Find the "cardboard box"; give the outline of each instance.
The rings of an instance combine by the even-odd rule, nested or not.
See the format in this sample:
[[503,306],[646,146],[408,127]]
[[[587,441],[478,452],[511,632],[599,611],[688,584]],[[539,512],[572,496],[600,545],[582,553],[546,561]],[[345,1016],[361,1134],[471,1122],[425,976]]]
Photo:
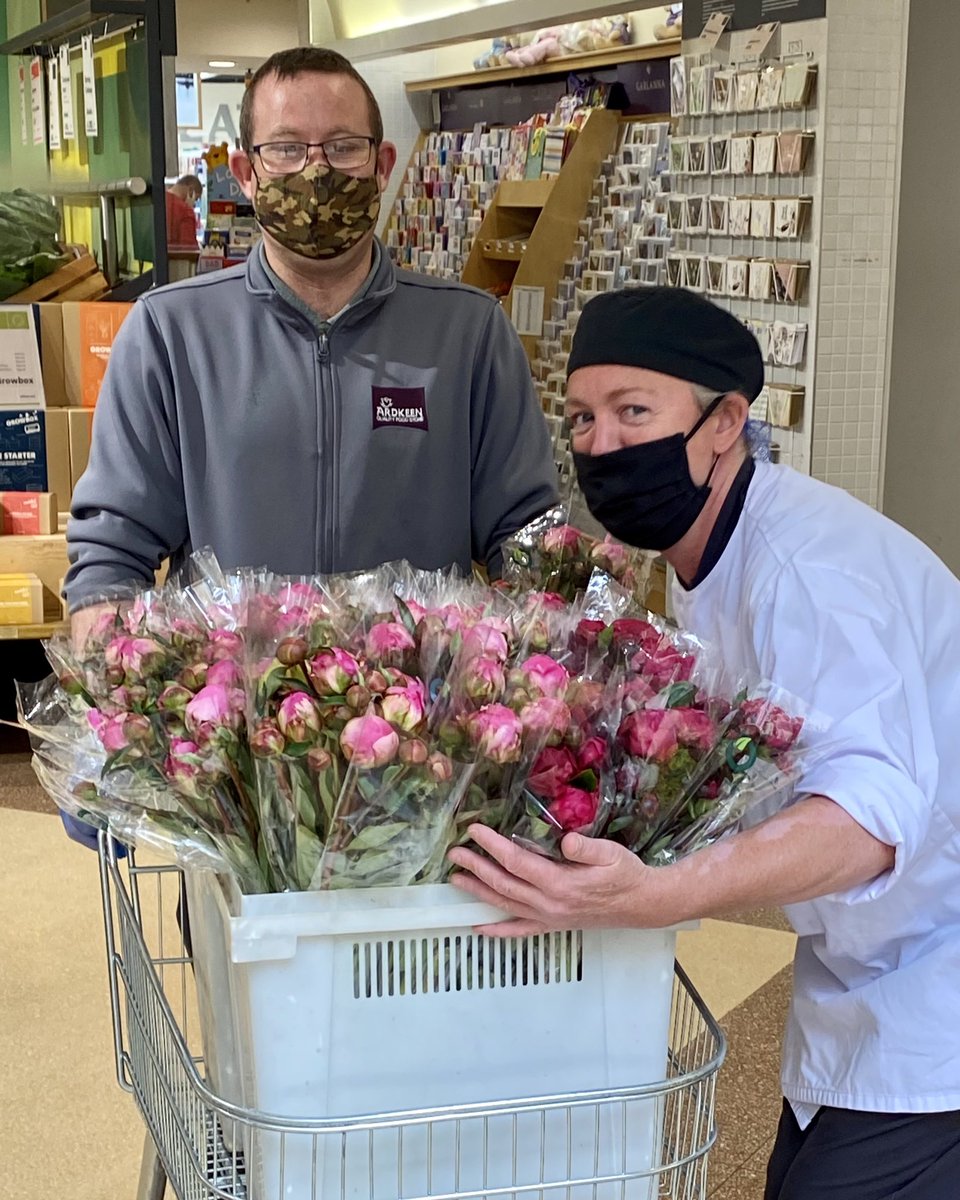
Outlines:
[[55,599],[59,594],[61,581],[67,573],[69,566],[66,541],[63,535],[54,534],[47,536],[9,536],[0,538],[0,574],[32,574],[37,576],[50,596]]
[[43,492],[56,490],[49,482],[45,430],[45,410],[33,408],[24,410],[0,410],[0,491],[22,491]]
[[30,305],[5,304],[0,305],[0,409],[26,410],[45,408],[44,390],[34,312]]
[[21,492],[0,492],[0,535],[48,535],[57,532],[58,522],[57,497],[51,493]]
[[0,625],[31,625],[44,623],[44,594],[42,582],[35,574],[0,574]]
[[63,316],[61,303],[39,303],[33,305],[36,329],[38,334],[41,368],[46,407],[64,407],[67,403],[64,368]]
[[46,411],[46,450],[47,484],[44,490],[54,493],[57,497],[61,510],[68,510],[72,493],[68,410],[63,408],[54,408]]
[[116,335],[133,306],[126,303],[102,302],[62,303],[65,388],[68,406],[93,408],[97,400]]
[[85,408],[71,408],[67,410],[68,425],[71,492],[86,469],[89,457],[92,432],[93,410]]

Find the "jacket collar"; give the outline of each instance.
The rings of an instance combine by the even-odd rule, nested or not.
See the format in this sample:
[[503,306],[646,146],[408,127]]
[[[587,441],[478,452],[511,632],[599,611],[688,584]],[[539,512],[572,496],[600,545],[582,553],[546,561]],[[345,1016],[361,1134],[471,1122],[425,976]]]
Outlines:
[[[397,288],[396,268],[386,248],[380,242],[379,262],[369,288],[360,300],[353,304],[338,318],[335,328],[355,323],[376,311]],[[280,316],[306,331],[309,324],[306,318],[283,299],[276,290],[267,273],[264,263],[264,246],[262,240],[248,258],[246,268],[246,288],[250,294],[274,306]],[[309,326],[309,337],[314,338],[315,330]]]

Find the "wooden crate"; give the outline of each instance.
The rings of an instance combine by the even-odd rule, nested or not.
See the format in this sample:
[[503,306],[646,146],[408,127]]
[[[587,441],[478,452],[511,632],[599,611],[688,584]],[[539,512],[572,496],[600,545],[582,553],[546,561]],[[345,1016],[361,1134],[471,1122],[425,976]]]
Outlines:
[[110,288],[92,255],[84,254],[33,285],[8,298],[10,303],[55,302],[97,300],[108,294]]

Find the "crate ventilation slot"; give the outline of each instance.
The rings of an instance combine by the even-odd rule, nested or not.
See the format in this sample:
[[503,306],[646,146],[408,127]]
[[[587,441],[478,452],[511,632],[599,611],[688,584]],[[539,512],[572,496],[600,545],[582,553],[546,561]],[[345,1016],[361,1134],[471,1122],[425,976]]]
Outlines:
[[578,930],[518,939],[491,939],[471,934],[450,936],[359,942],[353,945],[354,995],[356,999],[579,983],[583,978],[582,935]]

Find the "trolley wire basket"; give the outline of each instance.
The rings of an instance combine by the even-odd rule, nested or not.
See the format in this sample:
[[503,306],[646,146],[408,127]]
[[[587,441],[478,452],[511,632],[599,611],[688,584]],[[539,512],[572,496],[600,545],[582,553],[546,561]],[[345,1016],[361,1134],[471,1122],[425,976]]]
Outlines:
[[[179,924],[185,894],[183,874],[174,866],[142,865],[133,851],[123,860],[111,838],[101,835],[101,876],[118,1083],[134,1096],[148,1130],[137,1200],[162,1200],[165,1184],[179,1200],[473,1200],[503,1198],[554,1200],[705,1200],[708,1156],[715,1141],[715,1083],[726,1049],[725,1037],[679,965],[675,966],[665,1079],[646,1085],[462,1105],[316,1119],[282,1117],[239,1106],[217,1094],[205,1078],[192,959]],[[271,1174],[247,1168],[262,1137],[280,1150],[270,1155]],[[637,1158],[632,1149],[639,1143],[649,1146],[651,1126],[656,1132],[655,1153]]]

